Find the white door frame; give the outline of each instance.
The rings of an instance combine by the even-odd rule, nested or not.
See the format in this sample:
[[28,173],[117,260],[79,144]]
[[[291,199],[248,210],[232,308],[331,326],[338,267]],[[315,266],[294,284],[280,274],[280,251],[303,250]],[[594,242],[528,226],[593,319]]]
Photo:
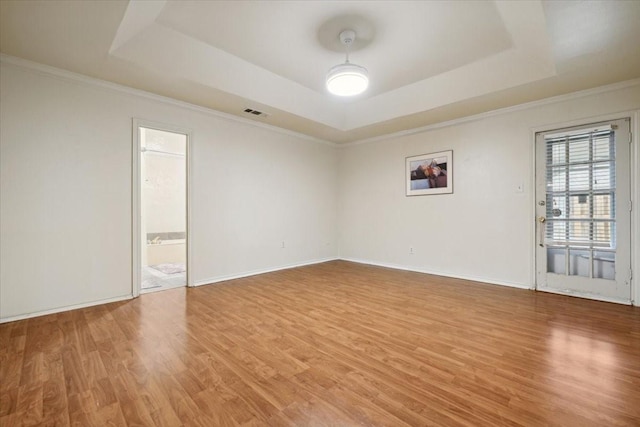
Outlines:
[[172,125],[135,118],[132,121],[132,240],[132,294],[134,298],[139,296],[141,291],[141,273],[142,269],[141,260],[142,249],[141,236],[141,152],[140,127],[186,135],[186,233],[186,267],[187,287],[193,287],[193,281],[191,271],[191,240],[191,197],[192,185],[191,174],[192,130]]
[[[529,218],[531,226],[530,231],[530,251],[532,263],[531,273],[532,289],[538,290],[537,273],[537,252],[534,246],[538,244],[538,228],[536,212],[537,203],[536,194],[536,180],[537,166],[536,137],[538,133],[551,131],[558,129],[586,126],[595,123],[618,120],[630,117],[630,126],[631,136],[629,165],[630,169],[630,196],[633,208],[631,215],[631,232],[630,241],[631,267],[633,272],[630,285],[631,290],[630,301],[624,303],[640,307],[640,281],[637,276],[640,272],[640,238],[637,237],[640,230],[640,210],[637,205],[640,200],[640,171],[636,170],[640,167],[640,148],[638,144],[640,132],[640,110],[632,110],[569,121],[533,127],[531,128],[532,182],[530,201],[531,211]],[[572,295],[590,299],[590,295]],[[610,302],[620,302],[615,299]]]
[[640,205],[640,174],[640,110],[628,114],[632,121],[631,125],[632,141],[630,149],[631,175],[631,194],[633,206],[632,215],[631,233],[632,245],[631,250],[633,274],[631,280],[631,305],[640,306],[640,280],[637,279],[640,272]]

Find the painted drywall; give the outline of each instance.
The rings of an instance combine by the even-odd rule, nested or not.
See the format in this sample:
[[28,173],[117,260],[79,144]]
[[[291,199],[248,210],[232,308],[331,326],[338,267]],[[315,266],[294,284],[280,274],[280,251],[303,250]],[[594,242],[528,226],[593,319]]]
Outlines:
[[[533,135],[535,130],[559,128],[567,124],[587,123],[593,118],[640,109],[640,83],[624,88],[487,116],[416,133],[386,138],[373,142],[350,145],[342,150],[340,159],[339,222],[341,258],[527,288],[534,287],[533,238]],[[453,149],[454,174],[453,195],[405,196],[405,157]],[[640,253],[639,242],[635,239],[636,254]],[[637,195],[638,177],[636,173],[635,186]]]
[[6,319],[126,297],[132,294],[131,248],[132,176],[132,117],[192,129],[191,197],[192,267],[190,274],[195,283],[205,283],[226,277],[336,257],[337,191],[337,148],[292,134],[255,126],[198,109],[131,93],[105,84],[94,84],[85,79],[67,78],[65,73],[53,73],[4,61],[0,65],[0,157],[1,165],[0,186],[0,318]]
[[[636,86],[505,113],[422,132],[339,149],[285,132],[255,126],[192,107],[83,78],[3,61],[0,68],[0,320],[126,298],[131,294],[131,118],[137,117],[193,130],[192,195],[192,276],[196,285],[337,257],[524,287],[533,286],[532,179],[532,132],[640,108],[640,88]],[[406,198],[404,194],[404,157],[453,148],[455,167],[454,195]],[[634,200],[640,200],[640,172],[634,168]],[[640,239],[635,238],[635,271],[640,271]],[[635,236],[640,224],[640,209],[635,210]],[[640,165],[640,150],[633,148],[635,165]],[[635,135],[640,134],[640,123],[636,112]],[[635,280],[636,304],[640,290]],[[341,251],[336,250],[339,232]],[[524,193],[515,191],[522,184]]]

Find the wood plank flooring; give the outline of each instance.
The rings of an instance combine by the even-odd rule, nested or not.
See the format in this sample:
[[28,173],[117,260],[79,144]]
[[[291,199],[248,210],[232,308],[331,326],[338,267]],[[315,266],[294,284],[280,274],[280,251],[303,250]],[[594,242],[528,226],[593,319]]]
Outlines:
[[0,325],[0,426],[208,426],[482,426],[601,426],[640,426],[640,310],[636,308],[337,261],[190,289],[178,289],[144,295],[136,299]]

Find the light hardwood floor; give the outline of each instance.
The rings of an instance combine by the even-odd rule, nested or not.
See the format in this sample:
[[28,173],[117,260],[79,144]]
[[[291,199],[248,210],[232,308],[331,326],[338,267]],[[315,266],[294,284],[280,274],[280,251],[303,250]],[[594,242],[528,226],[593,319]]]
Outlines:
[[453,425],[480,426],[525,425],[593,426],[640,425],[640,310],[636,308],[337,261],[190,289],[177,289],[145,295],[133,301],[121,302],[0,325],[0,425],[79,425],[220,426],[242,425],[349,426],[353,425],[420,426]]

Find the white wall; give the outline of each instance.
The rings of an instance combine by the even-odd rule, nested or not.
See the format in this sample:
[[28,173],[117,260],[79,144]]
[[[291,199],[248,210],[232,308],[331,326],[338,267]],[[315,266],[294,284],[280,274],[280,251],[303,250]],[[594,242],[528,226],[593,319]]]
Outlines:
[[[533,187],[533,131],[625,111],[640,109],[640,85],[514,111],[421,132],[338,149],[294,134],[256,126],[196,108],[58,72],[50,73],[3,60],[0,68],[0,318],[7,319],[131,296],[131,138],[133,117],[192,129],[192,274],[195,284],[337,257],[530,288],[533,283],[532,191]],[[405,156],[454,149],[455,178],[453,195],[404,197]],[[635,143],[634,195],[640,203],[640,153]],[[635,238],[635,272],[640,271],[640,239]],[[640,209],[635,209],[635,237],[640,223]],[[524,184],[525,193],[516,193],[517,185]],[[636,304],[640,290],[635,279]],[[640,134],[636,113],[635,134]]]
[[111,85],[97,85],[82,79],[69,79],[64,72],[57,76],[4,61],[0,66],[0,158],[1,164],[0,187],[0,317],[4,320],[40,312],[131,296],[131,220],[132,118],[136,117],[191,129],[193,133],[192,156],[192,276],[196,284],[223,278],[330,258],[337,256],[336,234],[337,214],[337,151],[334,147],[292,134],[252,125],[201,110],[126,92]]
[[[640,109],[640,82],[633,86],[497,114],[406,135],[386,138],[373,142],[347,146],[340,154],[339,224],[341,257],[363,262],[529,288],[534,286],[533,237],[533,130],[553,129],[572,121],[588,122],[592,118],[619,112]],[[453,195],[405,196],[405,157],[441,151],[453,149],[454,171],[454,191]],[[524,193],[515,192],[519,184],[524,185]],[[640,253],[640,243],[636,237],[636,254]],[[638,177],[636,173],[636,200],[638,200]],[[412,246],[415,254],[409,253]]]

